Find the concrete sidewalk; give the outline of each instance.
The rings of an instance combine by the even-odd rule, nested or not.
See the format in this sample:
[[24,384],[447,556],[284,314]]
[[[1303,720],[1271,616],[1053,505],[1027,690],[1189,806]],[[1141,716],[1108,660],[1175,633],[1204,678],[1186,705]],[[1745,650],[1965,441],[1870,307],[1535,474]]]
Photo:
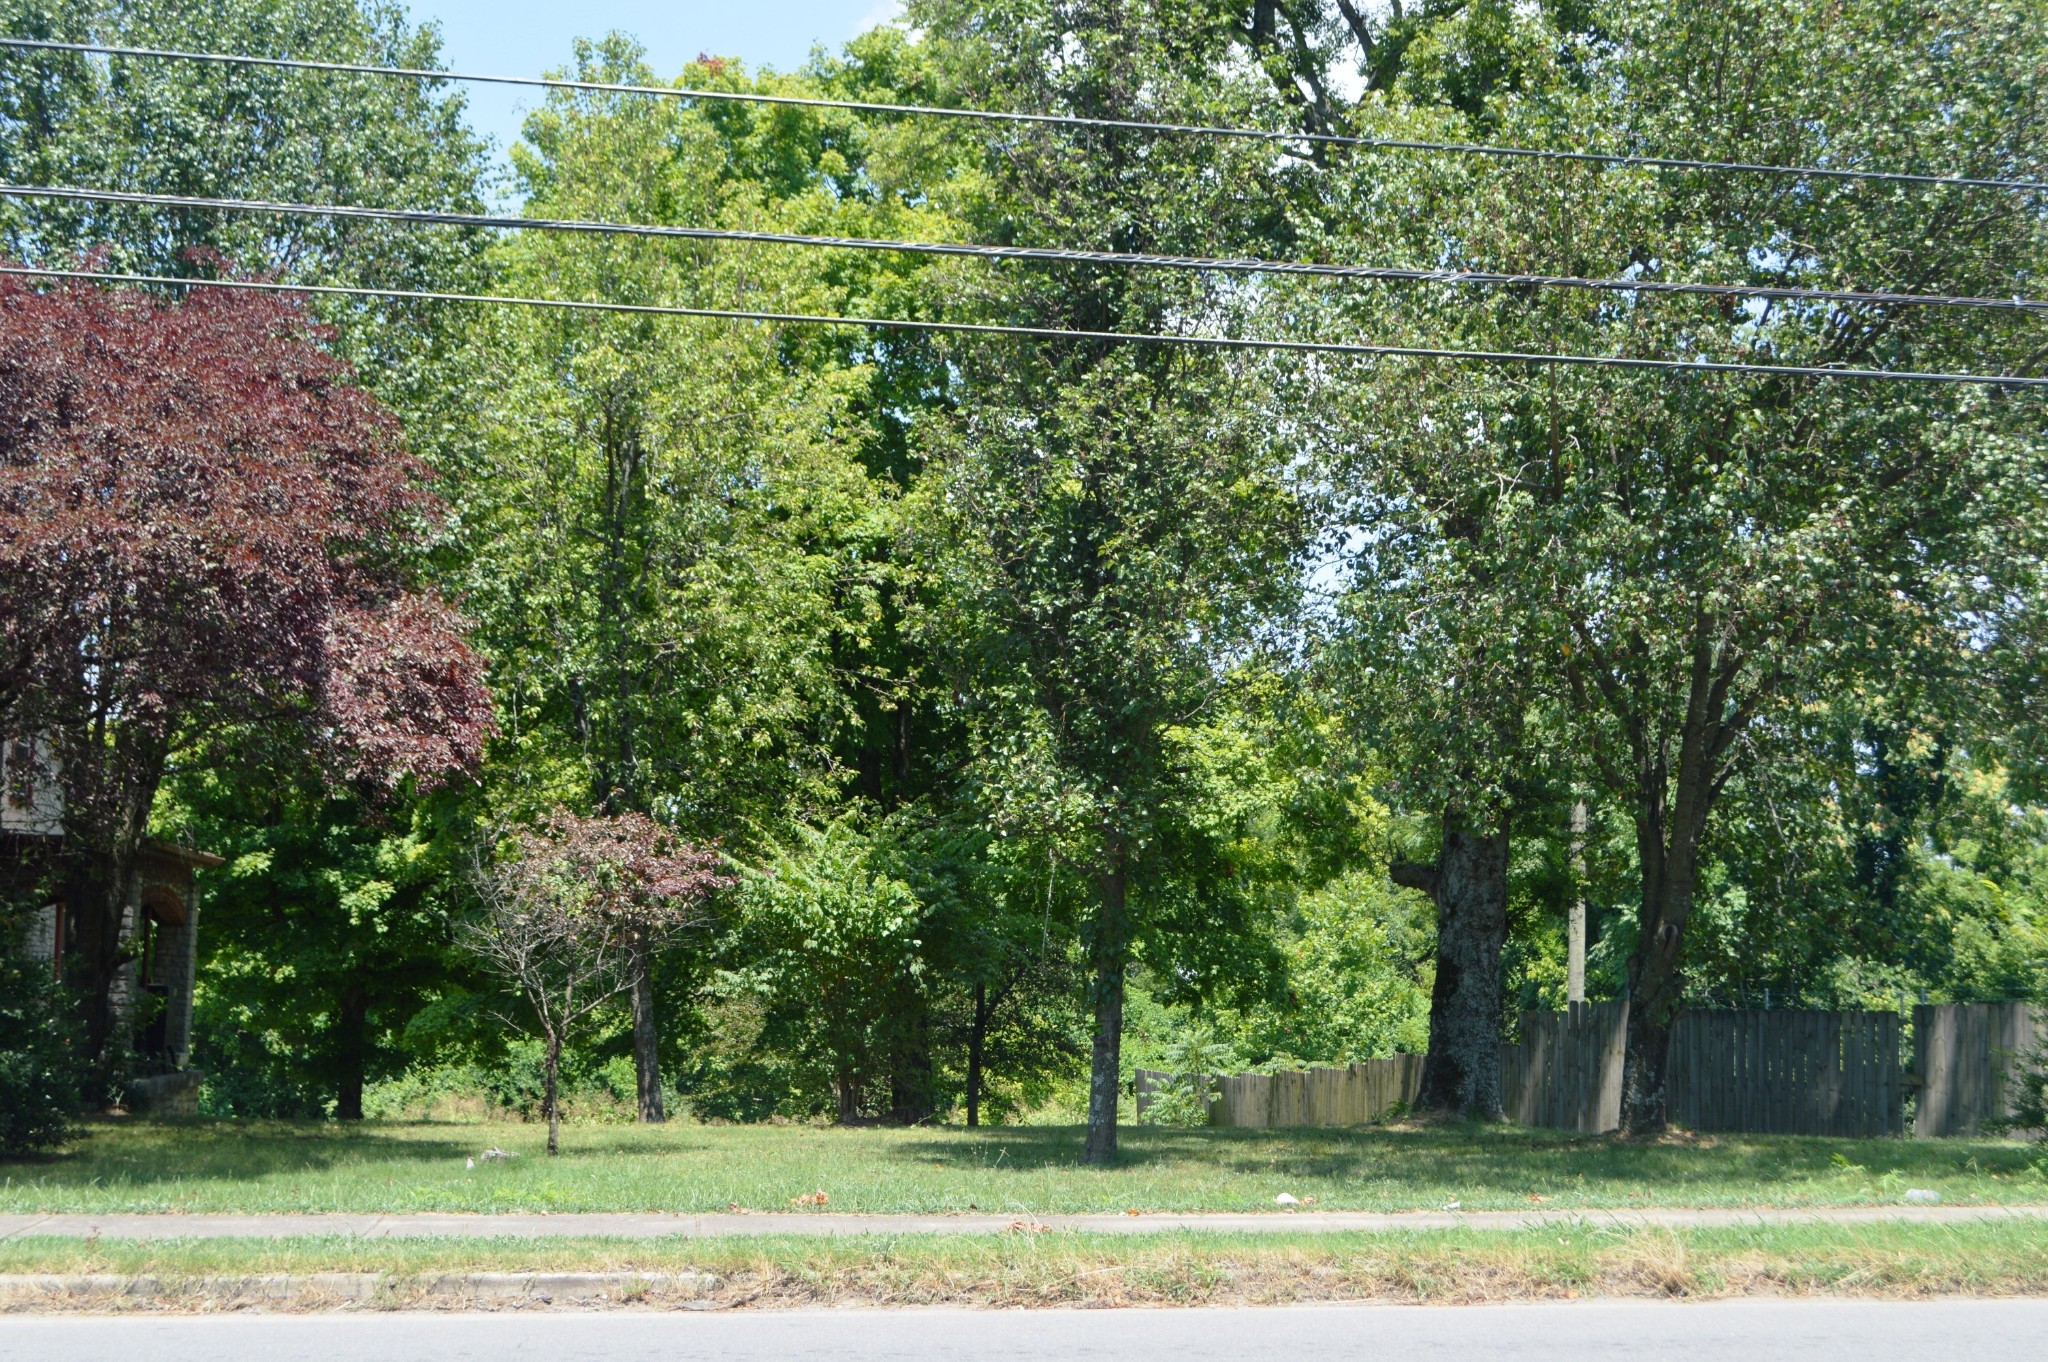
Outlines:
[[366,1239],[590,1237],[624,1239],[999,1233],[1023,1228],[1118,1234],[1199,1231],[1241,1233],[1392,1232],[1452,1229],[1527,1230],[1569,1225],[1674,1228],[1808,1224],[2032,1222],[2048,1225],[2048,1206],[1913,1206],[1784,1209],[1660,1209],[1457,1211],[1390,1213],[1351,1212],[1171,1213],[1062,1215],[996,1214],[923,1215],[783,1212],[687,1214],[648,1213],[362,1214],[0,1214],[0,1239],[39,1236],[136,1240],[341,1237]]

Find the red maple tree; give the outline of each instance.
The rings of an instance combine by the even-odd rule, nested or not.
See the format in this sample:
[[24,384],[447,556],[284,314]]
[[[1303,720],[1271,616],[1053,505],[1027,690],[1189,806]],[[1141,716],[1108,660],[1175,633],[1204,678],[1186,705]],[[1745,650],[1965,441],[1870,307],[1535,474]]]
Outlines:
[[[520,830],[494,864],[478,867],[475,883],[484,910],[462,932],[463,943],[518,992],[543,1044],[543,1101],[549,1123],[547,1153],[559,1153],[559,1075],[563,1049],[573,1034],[595,1011],[622,993],[635,993],[636,1047],[641,1040],[640,1013],[651,955],[664,941],[709,922],[706,900],[735,881],[718,849],[685,842],[677,833],[638,813],[583,818],[558,807],[540,830]],[[640,1068],[644,1114],[649,1083],[659,1088],[658,1067],[643,1061]]]
[[475,765],[494,726],[482,659],[463,639],[464,622],[446,602],[418,585],[411,565],[442,507],[426,488],[424,467],[406,453],[398,424],[322,344],[326,334],[290,297],[203,289],[179,300],[83,285],[45,287],[0,277],[0,732],[47,740],[64,794],[66,893],[78,926],[70,957],[92,1000],[88,1042],[100,1054],[113,1031],[109,986],[122,962],[121,920],[152,804],[170,759],[229,732],[289,733],[339,780],[394,787],[408,780],[432,782]]

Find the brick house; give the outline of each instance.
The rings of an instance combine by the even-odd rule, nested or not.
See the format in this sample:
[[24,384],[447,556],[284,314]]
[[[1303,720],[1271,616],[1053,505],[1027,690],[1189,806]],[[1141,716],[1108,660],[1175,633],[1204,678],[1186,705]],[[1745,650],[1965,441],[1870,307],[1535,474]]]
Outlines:
[[[222,857],[153,839],[143,845],[123,921],[122,937],[127,960],[113,985],[118,1013],[133,1021],[137,1076],[130,1084],[130,1098],[140,1108],[175,1113],[194,1112],[201,1075],[189,1069],[197,934],[196,871],[223,864]],[[48,857],[64,836],[62,794],[48,749],[23,739],[0,744],[0,836],[21,861]],[[59,902],[31,915],[23,944],[30,957],[61,973],[68,941],[77,936],[73,909]]]

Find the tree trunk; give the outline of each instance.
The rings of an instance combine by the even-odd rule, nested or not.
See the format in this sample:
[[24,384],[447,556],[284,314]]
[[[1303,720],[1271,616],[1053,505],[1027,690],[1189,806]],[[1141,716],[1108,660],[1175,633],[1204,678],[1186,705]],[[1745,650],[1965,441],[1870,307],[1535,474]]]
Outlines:
[[1105,869],[1100,878],[1100,903],[1092,947],[1091,988],[1095,1025],[1092,1053],[1087,1132],[1082,1157],[1083,1164],[1106,1165],[1114,1161],[1117,1151],[1117,1125],[1120,1088],[1120,1048],[1126,965],[1125,917],[1126,883],[1123,846],[1114,838],[1105,851]]
[[1628,964],[1629,1010],[1624,1056],[1621,1122],[1626,1133],[1642,1135],[1661,1133],[1668,1124],[1667,1068],[1670,1034],[1684,1003],[1683,938],[1697,884],[1697,838],[1680,837],[1667,849],[1652,829],[1639,833],[1639,852],[1643,854],[1644,884],[1637,943]]
[[857,1081],[850,1072],[842,1071],[835,1078],[836,1109],[838,1123],[847,1124],[857,1119],[860,1113],[860,1096]]
[[1668,1122],[1667,1064],[1670,1034],[1683,1004],[1684,934],[1696,892],[1700,851],[1709,814],[1721,786],[1713,765],[1736,731],[1714,719],[1719,710],[1703,649],[1695,667],[1693,699],[1681,737],[1676,770],[1669,773],[1657,753],[1639,755],[1636,831],[1642,883],[1637,940],[1628,963],[1629,1014],[1624,1056],[1621,1124],[1629,1134],[1658,1134]]
[[1506,890],[1509,836],[1504,816],[1494,831],[1482,832],[1469,828],[1457,814],[1445,813],[1441,851],[1434,867],[1400,863],[1390,869],[1395,882],[1428,892],[1437,907],[1436,975],[1431,1004],[1429,1039],[1417,1102],[1418,1109],[1457,1113],[1469,1119],[1496,1120],[1503,1116],[1499,1071],[1501,986],[1501,956],[1507,935]]
[[122,968],[131,957],[123,933],[142,845],[146,838],[150,812],[167,758],[160,741],[124,733],[106,751],[104,734],[80,741],[85,750],[97,753],[94,763],[76,759],[80,767],[100,766],[103,781],[100,797],[77,801],[87,809],[97,809],[70,830],[66,847],[71,846],[68,901],[75,907],[78,931],[73,979],[80,986],[85,1013],[86,1055],[105,1077],[112,1078],[118,1057],[128,1049],[127,1027],[133,1008],[124,1011],[116,986]]
[[336,1083],[336,1119],[346,1121],[363,1120],[363,1092],[366,1080],[368,1037],[367,1017],[368,1005],[367,992],[359,980],[351,979],[343,988],[339,1002],[335,1031],[337,1064]]
[[547,1152],[550,1156],[559,1155],[560,1110],[559,1093],[559,1072],[561,1053],[561,1042],[559,1036],[551,1035],[545,1041],[544,1070],[544,1100],[548,1119]]
[[81,855],[67,879],[66,901],[72,909],[75,932],[66,945],[66,974],[79,991],[79,1002],[84,1011],[85,1057],[95,1065],[107,1065],[121,1047],[122,1016],[115,988],[123,958],[121,934],[133,875],[132,862],[110,855]]
[[976,982],[973,994],[973,1014],[968,1043],[966,1078],[966,1124],[968,1128],[977,1128],[979,1124],[982,1082],[982,1068],[988,1021],[987,991],[985,982]]
[[1570,865],[1572,880],[1572,897],[1568,912],[1567,1002],[1584,1002],[1586,998],[1585,978],[1587,941],[1587,908],[1584,890],[1586,871],[1586,841],[1588,826],[1588,808],[1585,799],[1576,799],[1572,806],[1570,820]]
[[892,1123],[906,1126],[923,1124],[936,1115],[934,1069],[931,1053],[929,1014],[924,998],[913,991],[898,1004],[890,1068],[890,1119]]
[[659,1066],[659,1042],[651,968],[651,953],[646,933],[636,933],[631,944],[631,1009],[639,1120],[644,1123],[661,1123],[667,1120]]

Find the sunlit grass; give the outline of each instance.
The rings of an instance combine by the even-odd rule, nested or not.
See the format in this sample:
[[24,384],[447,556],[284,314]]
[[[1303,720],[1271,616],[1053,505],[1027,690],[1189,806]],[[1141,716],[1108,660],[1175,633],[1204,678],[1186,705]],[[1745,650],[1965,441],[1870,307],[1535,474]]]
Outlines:
[[[1079,1167],[1080,1131],[1062,1127],[855,1129],[802,1126],[573,1126],[564,1131],[564,1154],[546,1158],[541,1127],[503,1124],[149,1122],[101,1123],[62,1154],[0,1164],[0,1210],[58,1212],[721,1211],[733,1206],[764,1212],[788,1210],[794,1197],[825,1190],[828,1211],[1058,1213],[1136,1210],[1270,1211],[1282,1191],[1317,1209],[1400,1210],[1437,1208],[1454,1199],[1467,1209],[1680,1206],[1786,1207],[1899,1203],[1909,1187],[1935,1190],[1948,1203],[2048,1203],[2048,1154],[2022,1142],[1720,1137],[1690,1142],[1642,1143],[1503,1128],[1449,1127],[1274,1131],[1126,1129],[1121,1162],[1110,1170]],[[493,1145],[513,1154],[501,1162],[477,1157]]]
[[[0,1241],[0,1273],[105,1274],[156,1279],[152,1290],[116,1297],[114,1304],[234,1308],[240,1278],[332,1272],[379,1273],[386,1281],[374,1304],[415,1305],[438,1276],[484,1271],[574,1271],[713,1274],[665,1293],[659,1283],[626,1296],[658,1306],[673,1296],[731,1306],[858,1304],[1070,1305],[1081,1304],[1243,1304],[1354,1299],[1469,1301],[1584,1295],[1687,1296],[1799,1293],[1872,1295],[2037,1294],[2048,1290],[2048,1262],[2038,1224],[2007,1223],[1790,1225],[1680,1230],[1580,1227],[1567,1230],[1247,1235],[1198,1232],[1116,1236],[1071,1233],[720,1240],[383,1240],[341,1239],[129,1241],[31,1238]],[[45,1305],[105,1309],[105,1297],[46,1296]],[[317,1286],[297,1306],[322,1304]]]

